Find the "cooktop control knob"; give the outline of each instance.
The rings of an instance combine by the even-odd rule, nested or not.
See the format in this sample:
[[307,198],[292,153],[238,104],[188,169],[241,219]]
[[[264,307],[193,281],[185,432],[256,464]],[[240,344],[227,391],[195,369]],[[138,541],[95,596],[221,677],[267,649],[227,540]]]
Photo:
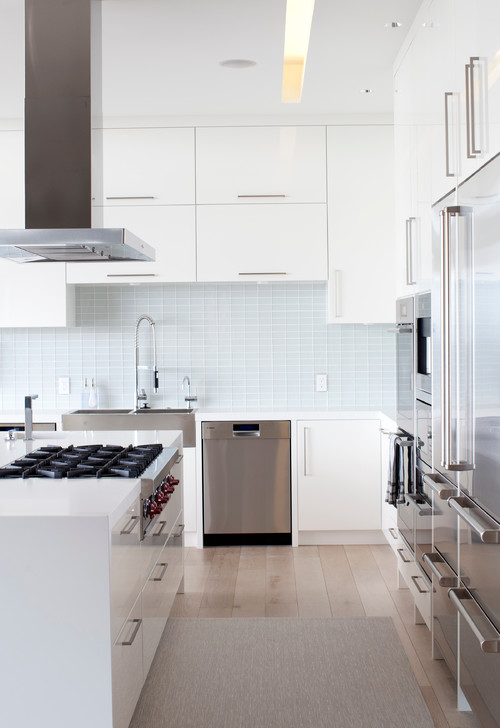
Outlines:
[[156,515],[162,512],[162,505],[154,500],[151,500],[150,506],[149,509],[149,515],[151,519]]
[[159,487],[155,494],[155,498],[156,502],[162,504],[167,503],[169,499],[169,495],[165,492],[164,491],[162,487]]
[[180,480],[175,478],[171,475],[169,475],[168,478],[169,484],[175,487],[175,486],[179,484]]
[[149,516],[150,506],[151,502],[150,498],[146,498],[143,503],[143,517],[146,518]]

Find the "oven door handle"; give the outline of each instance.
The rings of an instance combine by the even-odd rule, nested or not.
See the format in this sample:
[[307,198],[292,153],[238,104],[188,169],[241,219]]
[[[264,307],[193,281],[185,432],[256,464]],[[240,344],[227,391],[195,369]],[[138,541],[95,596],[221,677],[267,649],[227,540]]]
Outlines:
[[[472,528],[475,533],[480,536],[482,542],[492,544],[500,544],[500,527],[496,525],[494,521],[489,519],[484,515],[472,504],[468,500],[461,496],[453,496],[448,499],[448,504],[452,509],[456,511],[459,517]],[[479,515],[474,514],[473,511],[479,512]]]
[[452,573],[448,575],[442,574],[438,568],[438,564],[446,565],[443,559],[436,553],[432,552],[423,554],[423,560],[428,566],[431,571],[436,577],[438,581],[438,585],[442,587],[456,587],[457,583],[457,577]]
[[407,494],[408,500],[413,508],[417,511],[417,515],[422,517],[427,516],[432,516],[432,508],[428,504],[422,505],[416,501],[417,496],[414,494]]
[[[486,653],[500,653],[500,635],[482,612],[478,606],[474,610],[474,614],[471,613],[465,603],[474,606],[475,602],[467,590],[463,588],[453,588],[448,591],[448,596],[479,642],[482,651]],[[482,623],[482,628],[484,625],[484,633],[481,629],[478,623]]]

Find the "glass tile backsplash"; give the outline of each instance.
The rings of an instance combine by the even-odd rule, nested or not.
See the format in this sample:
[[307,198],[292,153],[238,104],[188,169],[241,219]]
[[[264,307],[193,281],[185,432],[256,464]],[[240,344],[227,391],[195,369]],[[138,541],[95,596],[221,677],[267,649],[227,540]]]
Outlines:
[[[395,338],[388,325],[327,325],[327,288],[325,283],[174,284],[159,286],[78,287],[76,294],[76,328],[0,329],[0,408],[22,410],[25,393],[39,393],[37,408],[67,410],[80,407],[84,381],[93,379],[98,389],[100,407],[134,407],[135,322],[143,312],[155,319],[160,383],[159,393],[151,397],[152,406],[184,406],[183,377],[188,374],[198,399],[198,406],[229,408],[394,409],[395,399]],[[142,323],[140,329],[140,364],[150,365],[152,353],[149,325]],[[328,374],[328,392],[315,392],[315,375]],[[140,370],[141,386],[151,391],[152,371]],[[70,395],[58,394],[58,379],[70,377]]]

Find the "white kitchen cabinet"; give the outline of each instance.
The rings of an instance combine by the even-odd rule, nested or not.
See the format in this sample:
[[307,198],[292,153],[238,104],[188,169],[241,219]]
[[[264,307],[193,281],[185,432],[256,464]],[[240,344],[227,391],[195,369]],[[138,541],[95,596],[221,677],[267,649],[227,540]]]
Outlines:
[[326,203],[326,160],[325,127],[291,126],[267,126],[263,127],[220,127],[200,128],[196,129],[196,192],[198,204]]
[[[64,263],[43,263],[19,264],[13,261],[0,259],[0,328],[35,327],[54,327],[74,325],[74,289],[66,285],[66,268]],[[24,228],[24,135],[22,131],[0,131],[0,229]]]
[[309,280],[327,280],[327,237],[326,204],[283,205],[257,204],[253,205],[201,205],[197,207],[197,281],[204,281]]
[[[136,128],[134,129],[103,129],[102,134],[102,164],[94,154],[93,185],[94,205],[119,206],[127,206],[195,204],[194,128]],[[98,179],[102,168],[102,180]]]
[[380,443],[380,420],[313,420],[297,422],[298,516],[299,539],[301,531],[351,531],[378,530],[381,526]]
[[164,206],[133,206],[99,207],[93,208],[93,227],[125,227],[155,248],[156,258],[154,262],[133,261],[120,263],[67,263],[68,282],[75,284],[89,284],[160,283],[194,281],[196,276],[195,205],[166,205]]
[[394,213],[394,167],[393,126],[328,126],[328,228],[329,250],[329,323],[381,323],[393,321],[395,314]]

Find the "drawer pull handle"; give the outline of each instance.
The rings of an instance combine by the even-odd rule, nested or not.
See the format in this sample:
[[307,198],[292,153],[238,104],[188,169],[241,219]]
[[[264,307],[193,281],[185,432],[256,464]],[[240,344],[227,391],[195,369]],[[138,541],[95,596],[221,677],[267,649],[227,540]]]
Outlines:
[[147,273],[139,274],[141,273],[136,273],[134,274],[107,274],[107,277],[114,278],[120,278],[131,277],[135,278],[142,277],[156,277],[157,275],[158,274],[151,273]]
[[129,640],[119,643],[123,646],[131,646],[133,643],[136,637],[142,623],[142,619],[133,619],[128,622],[135,625],[132,633]]
[[388,530],[390,534],[394,540],[397,540],[399,535],[396,529],[392,527],[388,529]]
[[473,599],[465,588],[453,588],[448,591],[448,596],[460,614],[479,642],[482,651],[486,653],[500,653],[500,636],[489,622],[488,623],[485,616],[483,619],[485,626],[493,636],[486,637],[479,628],[478,622],[483,615],[478,606],[474,615],[470,614],[464,603],[466,602],[473,603]]
[[179,464],[182,460],[184,457],[183,453],[182,455],[181,453],[178,458],[175,463],[175,464]]
[[168,562],[163,562],[158,564],[157,564],[155,568],[158,567],[162,567],[161,570],[160,575],[156,577],[152,577],[148,580],[155,582],[161,582],[167,570],[168,566]]
[[403,548],[399,548],[398,550],[397,548],[397,553],[398,553],[401,559],[404,563],[410,563],[413,561],[410,559],[406,559],[403,554],[404,554],[405,550]]
[[179,538],[182,534],[184,530],[185,526],[184,524],[179,524],[178,529],[174,536],[174,538]]
[[238,194],[237,197],[240,198],[284,198],[287,196],[284,194]]
[[437,578],[439,587],[455,587],[457,583],[457,577],[451,574],[447,575],[443,575],[439,570],[437,564],[445,564],[442,558],[435,552],[423,554],[423,559],[431,571]]
[[454,496],[448,499],[448,505],[457,512],[459,517],[471,527],[480,537],[482,542],[486,543],[495,544],[500,543],[500,528],[493,525],[493,522],[489,522],[485,516],[479,515],[475,515],[473,511],[478,510],[463,497]]
[[419,585],[418,581],[420,578],[423,582],[423,577],[414,575],[411,578],[417,589],[420,594],[428,594],[430,590],[426,589],[422,589]]
[[438,496],[442,500],[447,500],[456,493],[456,489],[451,487],[447,484],[438,481],[439,475],[424,475],[423,479],[424,483],[434,491]]
[[164,520],[159,523],[161,524],[159,528],[156,532],[152,534],[154,536],[152,537],[157,537],[161,536],[163,531],[165,527],[167,522]]
[[149,200],[156,199],[155,196],[108,196],[107,195],[106,200]]
[[130,520],[129,521],[124,528],[120,531],[120,535],[130,535],[134,529],[137,524],[139,523],[139,519],[138,516],[131,516]]
[[286,272],[270,271],[266,272],[239,272],[238,275],[241,276],[253,276],[274,275],[281,275],[285,276],[288,275]]

